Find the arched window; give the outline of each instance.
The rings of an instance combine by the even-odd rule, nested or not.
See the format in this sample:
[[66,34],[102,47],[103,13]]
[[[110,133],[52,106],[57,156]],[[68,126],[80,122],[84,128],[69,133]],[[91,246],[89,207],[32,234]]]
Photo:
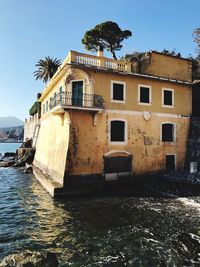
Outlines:
[[175,142],[175,125],[172,123],[163,123],[162,126],[162,131],[161,138],[162,142]]

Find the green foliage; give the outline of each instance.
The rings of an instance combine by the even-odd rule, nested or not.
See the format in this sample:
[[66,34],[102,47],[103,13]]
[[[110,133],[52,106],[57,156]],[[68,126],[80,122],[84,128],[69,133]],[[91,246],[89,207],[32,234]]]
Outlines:
[[165,49],[164,48],[162,52],[161,50],[161,53],[173,56],[180,57],[181,57],[181,53],[179,52],[177,53],[175,49],[171,50],[172,51]]
[[192,62],[192,79],[193,81],[198,80],[200,80],[200,60],[197,56],[197,58],[189,57],[189,58]]
[[41,104],[40,102],[36,101],[33,105],[29,111],[29,115],[33,116],[35,114],[38,112],[40,112]]
[[116,52],[122,48],[122,44],[121,43],[126,39],[132,35],[131,31],[127,30],[121,30],[117,23],[110,21],[106,21],[106,22],[99,24],[98,24],[92,29],[86,32],[82,40],[82,42],[85,46],[86,49],[90,51],[96,51],[100,48],[106,49],[112,53],[114,59],[117,59],[115,54],[115,50]]
[[134,60],[141,61],[146,59],[149,58],[149,52],[140,52],[136,51],[130,54],[126,54],[122,59],[133,61]]
[[44,82],[47,83],[53,76],[56,72],[58,68],[61,64],[60,60],[51,58],[48,56],[49,57],[45,57],[45,59],[40,59],[36,65],[37,68],[38,66],[38,68],[34,73],[35,78],[36,76],[36,80],[40,79]]
[[197,57],[195,57],[195,58],[191,56],[189,57],[192,61],[192,77],[193,81],[196,80],[200,80],[200,27],[198,27],[193,31],[193,36],[195,44],[196,42],[197,48],[196,46]]

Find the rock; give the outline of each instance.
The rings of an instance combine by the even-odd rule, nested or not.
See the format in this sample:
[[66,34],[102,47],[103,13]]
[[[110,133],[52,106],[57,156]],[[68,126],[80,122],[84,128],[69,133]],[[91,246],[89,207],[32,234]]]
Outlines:
[[26,163],[24,171],[24,173],[32,173],[33,171],[32,165],[30,165]]
[[6,257],[1,261],[0,266],[1,267],[58,267],[58,261],[56,255],[56,254],[48,252],[35,252],[25,251],[27,252],[18,253],[10,255]]
[[14,167],[25,167],[26,163],[31,164],[32,164],[33,160],[34,160],[35,150],[34,148],[28,148],[22,157],[18,158],[18,159],[14,165]]
[[21,158],[26,152],[26,149],[25,148],[21,148],[21,147],[17,149],[17,159]]
[[22,143],[21,148],[31,148],[32,146],[32,139],[30,139],[26,140],[26,141]]
[[1,161],[0,163],[0,167],[9,167],[14,165],[15,164],[15,160],[9,160],[5,161]]
[[11,157],[15,157],[16,155],[16,153],[11,152],[7,152],[4,154],[4,158]]

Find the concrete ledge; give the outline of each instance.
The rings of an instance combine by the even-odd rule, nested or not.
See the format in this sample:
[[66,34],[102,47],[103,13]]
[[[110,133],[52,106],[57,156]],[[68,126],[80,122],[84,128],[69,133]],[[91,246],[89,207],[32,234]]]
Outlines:
[[78,197],[83,195],[87,195],[89,193],[94,192],[99,190],[99,186],[94,186],[90,185],[90,187],[87,183],[83,184],[76,184],[79,186],[73,186],[75,185],[68,184],[67,187],[64,187],[60,184],[52,179],[47,177],[38,167],[33,166],[33,173],[35,177],[40,183],[45,190],[54,198],[65,198]]
[[63,186],[60,184],[49,178],[38,168],[34,166],[33,169],[33,173],[35,177],[40,183],[43,187],[52,197],[56,197],[56,196],[60,194],[58,193],[62,194],[62,192]]

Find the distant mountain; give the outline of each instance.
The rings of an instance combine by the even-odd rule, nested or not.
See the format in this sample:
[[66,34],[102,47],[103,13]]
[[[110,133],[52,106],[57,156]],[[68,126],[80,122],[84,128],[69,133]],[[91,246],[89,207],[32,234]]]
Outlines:
[[11,127],[21,126],[25,123],[18,118],[11,116],[7,116],[9,117],[0,117],[0,128]]

